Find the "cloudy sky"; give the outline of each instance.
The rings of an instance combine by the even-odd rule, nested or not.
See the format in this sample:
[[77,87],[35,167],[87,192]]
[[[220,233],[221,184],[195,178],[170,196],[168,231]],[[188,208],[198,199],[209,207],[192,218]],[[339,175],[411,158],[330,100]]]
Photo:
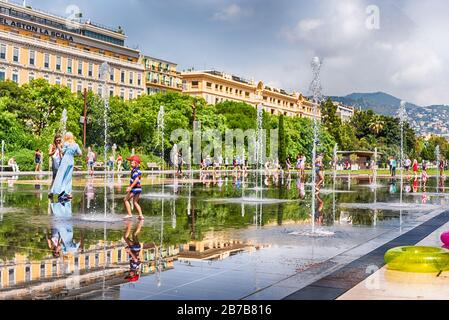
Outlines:
[[288,90],[307,93],[311,77],[310,61],[316,54],[323,59],[322,80],[325,95],[344,95],[354,92],[368,92],[383,91],[420,105],[449,104],[449,44],[447,32],[449,28],[449,2],[445,0],[287,0],[27,0],[27,4],[65,16],[70,14],[65,11],[73,5],[79,7],[85,17],[106,25],[123,27],[128,36],[127,46],[138,47],[143,53],[178,63],[181,70],[193,67],[197,69],[214,69],[231,73],[250,79],[261,80],[268,84]]

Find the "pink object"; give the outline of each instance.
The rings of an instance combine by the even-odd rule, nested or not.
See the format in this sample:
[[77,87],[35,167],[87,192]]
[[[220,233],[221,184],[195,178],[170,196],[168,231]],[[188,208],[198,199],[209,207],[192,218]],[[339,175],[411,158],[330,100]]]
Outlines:
[[449,231],[445,231],[447,232],[442,233],[440,239],[441,237],[441,240],[445,245],[449,247]]

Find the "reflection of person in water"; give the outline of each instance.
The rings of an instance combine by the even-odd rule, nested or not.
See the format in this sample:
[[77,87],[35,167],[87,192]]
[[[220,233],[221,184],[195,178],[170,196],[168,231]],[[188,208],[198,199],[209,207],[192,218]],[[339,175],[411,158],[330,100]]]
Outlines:
[[417,193],[418,191],[418,177],[415,177],[413,183],[413,193]]
[[445,190],[445,181],[446,177],[444,176],[442,176],[439,180],[439,192],[443,192],[444,194]]
[[390,185],[390,190],[389,190],[391,194],[395,194],[397,191],[397,189],[396,180],[393,180]]
[[323,208],[324,210],[324,202],[320,197],[320,192],[316,193],[317,204],[316,211],[315,219],[318,225],[323,225],[324,219]]
[[297,179],[297,188],[299,192],[299,195],[300,199],[304,199],[305,197],[305,183],[303,181],[301,176],[298,176]]
[[53,252],[54,257],[59,257],[61,254],[74,253],[78,252],[83,243],[83,238],[78,242],[74,241],[74,233],[73,226],[70,220],[72,217],[72,207],[71,202],[67,202],[63,203],[55,203],[51,204],[51,208],[53,213],[54,220],[51,234],[51,238],[47,236],[48,245]]
[[124,278],[130,282],[136,282],[140,279],[141,259],[141,254],[142,246],[138,239],[139,234],[143,225],[143,221],[140,220],[135,231],[132,235],[132,237],[130,237],[132,229],[132,222],[128,220],[125,232],[124,239],[127,244],[126,251],[128,253],[130,269],[129,274]]

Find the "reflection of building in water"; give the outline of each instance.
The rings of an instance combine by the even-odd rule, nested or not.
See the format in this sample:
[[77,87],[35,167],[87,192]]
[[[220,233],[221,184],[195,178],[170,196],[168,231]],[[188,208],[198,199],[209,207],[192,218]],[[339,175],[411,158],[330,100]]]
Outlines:
[[211,235],[206,235],[206,239],[201,241],[193,241],[187,244],[181,245],[179,249],[179,261],[200,260],[223,260],[240,252],[253,252],[267,246],[256,245],[238,240],[226,239],[222,236]]
[[[83,253],[71,253],[64,255],[64,259],[60,258],[48,258],[52,255],[39,261],[32,261],[22,254],[16,254],[14,259],[7,261],[0,260],[0,300],[7,299],[24,299],[47,293],[48,297],[63,297],[69,294],[77,294],[77,291],[88,291],[88,287],[97,285],[104,280],[111,281],[115,284],[125,283],[124,275],[129,269],[129,262],[124,243],[108,242],[104,247],[104,242],[100,241]],[[172,269],[179,250],[174,246],[165,246],[160,253],[158,246],[144,244],[141,252],[142,264],[142,275],[154,273],[156,268],[155,258],[161,254],[163,258],[162,271]]]

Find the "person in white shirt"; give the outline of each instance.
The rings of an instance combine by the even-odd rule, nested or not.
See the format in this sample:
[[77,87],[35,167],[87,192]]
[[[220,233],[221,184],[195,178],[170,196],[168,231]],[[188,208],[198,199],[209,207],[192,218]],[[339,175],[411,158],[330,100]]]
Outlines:
[[9,159],[8,163],[8,167],[9,165],[15,173],[20,172],[18,165],[16,161],[16,158],[14,157],[10,159]]

